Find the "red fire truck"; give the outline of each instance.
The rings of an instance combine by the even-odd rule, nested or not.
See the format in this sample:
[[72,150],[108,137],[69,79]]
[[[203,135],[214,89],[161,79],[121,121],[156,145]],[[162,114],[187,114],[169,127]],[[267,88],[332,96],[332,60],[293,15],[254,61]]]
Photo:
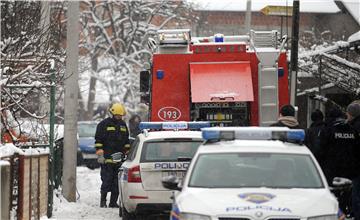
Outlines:
[[209,121],[216,125],[225,126],[266,126],[277,121],[279,106],[289,103],[288,73],[286,52],[282,50],[286,38],[280,38],[277,31],[263,31],[259,32],[251,31],[250,35],[224,36],[220,34],[210,37],[191,38],[190,31],[184,29],[180,30],[162,30],[158,32],[158,36],[150,70],[141,72],[140,76],[142,100],[149,104],[149,121]]

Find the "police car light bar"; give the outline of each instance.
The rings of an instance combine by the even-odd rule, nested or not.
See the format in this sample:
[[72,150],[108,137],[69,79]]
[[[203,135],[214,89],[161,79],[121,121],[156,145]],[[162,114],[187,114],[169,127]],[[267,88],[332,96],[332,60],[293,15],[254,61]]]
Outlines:
[[286,127],[213,127],[209,128],[202,128],[202,138],[209,141],[230,140],[279,140],[289,142],[303,143],[305,136],[305,132],[301,129],[290,129]]
[[139,128],[142,130],[146,129],[159,130],[181,130],[188,129],[192,130],[199,129],[203,128],[210,127],[210,122],[142,122],[139,124]]

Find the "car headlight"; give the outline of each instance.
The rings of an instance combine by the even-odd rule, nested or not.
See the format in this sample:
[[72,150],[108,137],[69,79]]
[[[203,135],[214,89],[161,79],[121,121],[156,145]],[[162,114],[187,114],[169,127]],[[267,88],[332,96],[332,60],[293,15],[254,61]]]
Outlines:
[[188,213],[180,213],[179,217],[180,215],[180,218],[178,219],[183,220],[211,220],[211,218],[209,216],[196,214]]
[[324,216],[319,216],[309,217],[308,220],[338,220],[338,216],[336,215],[322,215]]

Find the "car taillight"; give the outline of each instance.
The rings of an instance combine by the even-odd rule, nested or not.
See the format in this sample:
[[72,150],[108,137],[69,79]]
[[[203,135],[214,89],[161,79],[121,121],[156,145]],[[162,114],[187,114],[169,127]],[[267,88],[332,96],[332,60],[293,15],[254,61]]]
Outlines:
[[137,183],[142,182],[140,174],[140,166],[136,166],[131,168],[128,170],[128,182]]

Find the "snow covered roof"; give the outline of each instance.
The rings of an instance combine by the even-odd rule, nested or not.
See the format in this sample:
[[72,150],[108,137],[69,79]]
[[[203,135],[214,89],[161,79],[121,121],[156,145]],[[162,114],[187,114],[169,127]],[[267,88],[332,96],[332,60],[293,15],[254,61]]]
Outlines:
[[348,42],[351,43],[351,42],[360,41],[360,31],[357,32],[353,34],[348,38]]
[[360,26],[360,1],[358,0],[341,0],[344,5],[349,12],[357,22]]
[[[209,0],[186,0],[189,2],[194,3],[195,10],[204,11],[246,11],[246,0],[223,0],[219,1]],[[340,10],[333,0],[301,0],[300,5],[300,12],[305,13],[335,13],[340,12]],[[293,6],[293,0],[251,0],[251,7],[253,12],[258,12],[265,7],[269,5],[276,6]],[[343,0],[346,1],[359,1],[357,0]]]

